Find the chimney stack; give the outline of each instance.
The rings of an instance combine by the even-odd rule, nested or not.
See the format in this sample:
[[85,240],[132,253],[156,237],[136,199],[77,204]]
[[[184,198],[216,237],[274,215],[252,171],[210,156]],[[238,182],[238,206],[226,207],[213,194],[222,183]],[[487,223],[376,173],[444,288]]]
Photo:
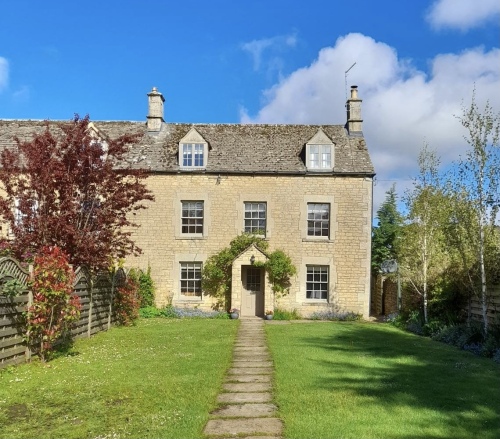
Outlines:
[[361,117],[361,104],[362,100],[358,98],[358,93],[357,86],[353,85],[351,88],[351,95],[346,104],[347,110],[347,120],[346,127],[348,131],[349,135],[362,135],[362,123],[363,121]]
[[148,104],[147,127],[148,131],[160,131],[162,123],[164,121],[163,116],[164,112],[163,108],[163,104],[165,100],[162,94],[158,92],[156,87],[153,87],[150,93],[148,93]]

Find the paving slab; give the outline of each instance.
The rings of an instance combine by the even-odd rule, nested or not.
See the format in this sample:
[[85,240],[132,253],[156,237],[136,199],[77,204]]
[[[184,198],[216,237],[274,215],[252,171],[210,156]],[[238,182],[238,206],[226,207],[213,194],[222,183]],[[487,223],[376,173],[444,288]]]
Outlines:
[[223,390],[227,392],[266,392],[271,391],[272,387],[270,383],[224,383],[223,386]]
[[226,376],[225,382],[229,382],[253,383],[266,383],[271,382],[271,375],[229,375],[231,376]]
[[245,393],[241,392],[239,393],[222,393],[217,396],[217,401],[221,403],[249,403],[253,402],[258,403],[262,403],[271,402],[272,398],[271,393],[267,392],[257,392]]
[[273,365],[274,364],[270,361],[258,360],[251,361],[247,360],[236,360],[235,362],[234,360],[232,366],[236,368],[245,367],[251,368],[254,367],[272,367]]
[[263,433],[267,435],[280,435],[282,430],[282,424],[280,420],[276,418],[244,418],[240,419],[217,419],[209,420],[204,430],[204,434],[209,435],[235,435],[250,434],[255,435],[259,433]]
[[246,417],[250,418],[259,417],[270,417],[275,415],[277,408],[274,404],[256,403],[249,403],[247,404],[238,404],[228,405],[220,408],[212,412],[211,415],[217,417]]
[[235,360],[242,359],[248,361],[252,360],[254,361],[258,361],[267,360],[272,357],[270,357],[270,352],[261,353],[245,352],[241,352],[237,353],[233,353],[233,361]]
[[250,353],[260,354],[264,354],[269,352],[267,347],[263,346],[243,346],[241,347],[236,347],[233,349],[233,353],[235,354]]
[[260,368],[233,368],[229,369],[228,374],[233,375],[268,375],[273,373],[272,368],[266,367],[262,367]]
[[234,345],[235,348],[246,347],[267,347],[267,342],[262,340],[263,341],[255,340],[243,340],[239,341],[236,341]]

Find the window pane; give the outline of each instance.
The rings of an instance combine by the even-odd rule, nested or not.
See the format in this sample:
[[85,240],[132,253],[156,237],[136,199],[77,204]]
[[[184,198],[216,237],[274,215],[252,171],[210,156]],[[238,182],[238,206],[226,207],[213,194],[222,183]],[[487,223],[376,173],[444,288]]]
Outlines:
[[203,162],[204,156],[203,158],[204,148],[202,144],[196,144],[195,147],[195,157],[194,166],[202,167],[203,166]]
[[201,297],[202,293],[201,288],[201,278],[202,264],[198,262],[184,262],[180,264],[180,285],[181,295],[193,297]]
[[244,206],[244,228],[245,232],[258,235],[265,236],[266,226],[266,203],[246,202]]
[[257,268],[248,267],[247,270],[246,289],[252,291],[260,291],[261,289],[261,270]]
[[328,300],[328,266],[308,266],[307,269],[306,296],[309,299],[315,299]]
[[203,234],[203,201],[182,201],[182,211],[181,226],[182,233],[191,234]]
[[329,204],[309,203],[308,206],[308,236],[320,236],[329,237],[329,223],[330,213],[329,215],[330,208]]
[[205,144],[200,143],[196,144],[187,143],[181,145],[182,157],[182,167],[204,167],[205,163]]
[[321,168],[326,169],[331,168],[331,149],[330,145],[322,145],[321,148]]
[[314,169],[328,169],[332,168],[331,162],[332,164],[331,158],[332,150],[331,145],[308,145],[309,156],[308,158],[309,160],[308,167]]
[[183,166],[192,166],[192,145],[190,144],[183,144]]

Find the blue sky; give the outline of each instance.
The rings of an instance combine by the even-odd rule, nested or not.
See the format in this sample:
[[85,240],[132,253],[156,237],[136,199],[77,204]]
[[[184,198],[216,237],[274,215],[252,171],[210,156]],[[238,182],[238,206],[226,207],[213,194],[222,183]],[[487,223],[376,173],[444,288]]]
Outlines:
[[261,123],[324,123],[343,124],[345,120],[345,71],[356,62],[347,75],[347,85],[357,84],[363,102],[364,134],[378,174],[375,192],[376,207],[384,197],[385,190],[395,181],[400,193],[416,173],[416,158],[424,141],[437,151],[445,165],[464,151],[461,127],[454,115],[460,114],[462,105],[469,105],[474,87],[481,107],[488,98],[495,109],[500,111],[500,2],[496,0],[360,0],[356,2],[328,0],[290,1],[275,0],[242,2],[217,0],[172,2],[156,0],[110,0],[78,2],[17,0],[3,3],[0,8],[0,119],[70,119],[74,113],[87,114],[94,120],[145,120],[147,109],[146,93],[155,85],[165,96],[165,118],[168,122]]

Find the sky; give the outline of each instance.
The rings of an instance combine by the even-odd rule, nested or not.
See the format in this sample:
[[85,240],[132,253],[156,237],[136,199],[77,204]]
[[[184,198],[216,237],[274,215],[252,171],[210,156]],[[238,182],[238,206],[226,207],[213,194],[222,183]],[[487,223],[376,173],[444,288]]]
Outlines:
[[346,120],[345,102],[351,85],[357,85],[362,104],[363,130],[375,168],[374,207],[375,212],[393,183],[401,196],[418,173],[417,157],[424,143],[436,151],[444,168],[465,153],[464,132],[457,117],[470,105],[473,94],[481,109],[488,101],[496,112],[500,111],[500,0],[313,0],[292,2],[283,0],[213,1],[109,0],[79,2],[63,1],[16,0],[0,2],[0,119],[70,120],[74,114],[89,115],[92,120],[147,120],[147,93],[155,86],[165,97],[165,121],[170,122],[199,123],[269,123],[344,124]]

